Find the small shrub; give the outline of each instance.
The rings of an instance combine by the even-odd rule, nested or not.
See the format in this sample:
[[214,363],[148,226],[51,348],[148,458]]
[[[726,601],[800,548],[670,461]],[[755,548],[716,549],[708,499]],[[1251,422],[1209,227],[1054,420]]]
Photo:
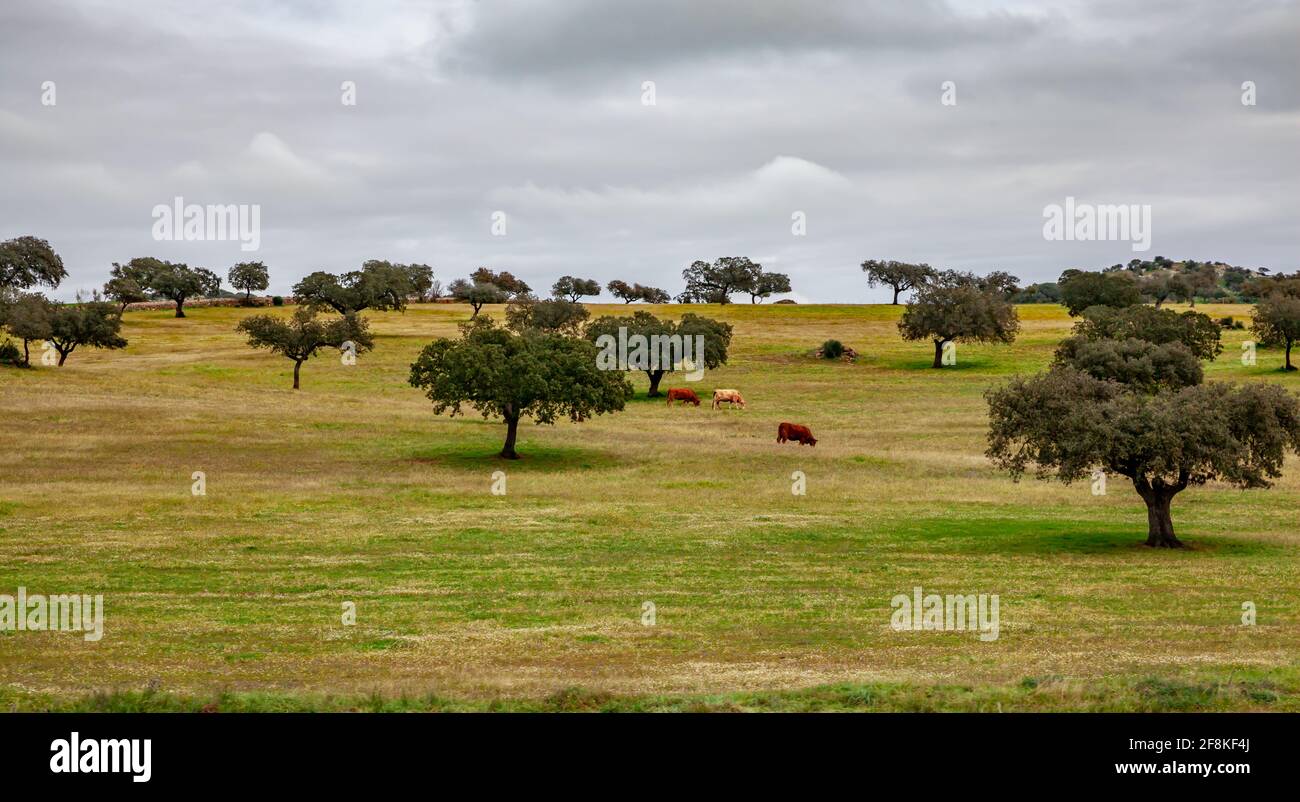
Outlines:
[[283,297],[276,295],[278,296],[273,296],[272,301],[273,306],[279,307],[284,305],[284,301]]
[[831,339],[824,342],[821,349],[823,358],[828,359],[838,359],[842,357],[844,353],[844,345],[839,341],[835,339]]
[[1244,322],[1235,320],[1231,315],[1220,319],[1217,322],[1220,327],[1227,330],[1240,330],[1245,328]]
[[15,343],[9,340],[5,340],[4,342],[0,342],[0,364],[6,364],[19,365],[22,360],[22,353]]

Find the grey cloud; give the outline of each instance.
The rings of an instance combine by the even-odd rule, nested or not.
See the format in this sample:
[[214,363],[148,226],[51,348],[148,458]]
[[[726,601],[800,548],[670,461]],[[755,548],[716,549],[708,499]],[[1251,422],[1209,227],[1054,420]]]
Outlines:
[[[198,203],[262,204],[262,252],[279,292],[313,269],[348,270],[369,257],[428,261],[445,282],[483,264],[510,270],[543,288],[561,272],[633,280],[679,290],[681,270],[694,259],[744,253],[792,274],[801,298],[862,302],[882,297],[864,286],[857,264],[866,258],[916,259],[954,267],[1009,270],[1027,280],[1052,279],[1068,266],[1096,267],[1132,258],[1127,243],[1047,243],[1041,237],[1041,209],[1064,198],[1154,205],[1155,254],[1296,269],[1294,211],[1300,179],[1294,43],[1299,16],[1290,2],[1142,4],[1058,0],[1050,5],[994,2],[871,4],[684,3],[644,4],[449,2],[184,4],[150,0],[129,4],[19,1],[0,7],[0,239],[31,232],[50,239],[67,261],[72,277],[60,294],[103,284],[110,262],[150,253],[223,270],[246,257],[233,243],[157,243],[150,238],[150,209],[179,195]],[[1248,78],[1259,83],[1259,106],[1242,107],[1239,85]],[[42,80],[58,81],[58,107],[39,105]],[[508,212],[509,237],[490,236],[489,214]],[[640,105],[642,78],[657,81],[657,106]],[[808,213],[808,237],[791,236],[790,213]],[[943,80],[958,84],[958,106],[939,105]],[[338,103],[343,80],[358,84],[358,106]]]

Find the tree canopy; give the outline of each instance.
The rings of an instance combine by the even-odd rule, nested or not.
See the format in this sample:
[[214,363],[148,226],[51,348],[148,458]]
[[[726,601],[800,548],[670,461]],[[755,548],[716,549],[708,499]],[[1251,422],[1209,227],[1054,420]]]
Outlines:
[[1178,342],[1183,344],[1197,359],[1212,360],[1222,351],[1220,327],[1207,315],[1190,311],[1180,313],[1144,305],[1119,308],[1096,306],[1088,308],[1074,328],[1074,335],[1090,340],[1110,339],[1114,340],[1137,339],[1157,344]]
[[584,279],[566,275],[556,280],[552,287],[552,293],[553,297],[575,303],[579,302],[583,296],[598,296],[602,290],[599,282],[593,279]]
[[652,304],[661,304],[668,303],[672,297],[663,289],[642,285],[638,283],[630,284],[620,280],[611,280],[606,287],[613,296],[622,300],[628,304],[640,300]]
[[23,342],[23,355],[21,365],[30,367],[30,342],[46,342],[51,334],[51,320],[53,305],[45,296],[37,293],[24,293],[0,305],[2,312],[0,322],[11,335]]
[[470,304],[473,310],[471,319],[475,319],[483,306],[489,304],[499,304],[507,302],[510,298],[510,294],[498,286],[488,282],[468,281],[464,279],[457,279],[450,284],[449,291],[452,297],[461,302]]
[[429,298],[435,298],[440,288],[434,278],[434,272],[432,267],[426,264],[418,263],[399,266],[406,274],[410,289],[410,294],[419,301],[423,301]]
[[256,291],[265,291],[269,286],[269,272],[265,264],[259,261],[237,263],[229,269],[227,279],[231,286],[238,290],[244,290],[246,294],[246,300],[251,300],[251,292]]
[[185,318],[184,304],[189,298],[216,296],[220,290],[220,278],[213,272],[204,268],[192,268],[183,263],[175,263],[150,257],[133,258],[125,264],[114,263],[111,272],[112,279],[105,286],[106,293],[121,305],[119,317],[126,304],[136,300],[141,292],[168,299],[175,303],[175,318]]
[[486,267],[478,267],[470,276],[470,281],[476,283],[483,283],[495,285],[511,297],[525,295],[531,293],[531,287],[521,279],[517,278],[507,271],[496,272]]
[[913,264],[891,260],[866,260],[861,265],[862,272],[866,273],[868,286],[873,288],[879,285],[890,286],[893,290],[892,305],[898,305],[900,293],[916,288],[937,275],[936,271],[927,264]]
[[1285,347],[1285,358],[1283,370],[1288,371],[1296,370],[1291,361],[1292,346],[1300,339],[1300,297],[1282,292],[1275,292],[1262,299],[1257,305],[1252,326],[1255,334],[1263,344],[1275,346],[1279,345]]
[[105,297],[118,304],[118,313],[119,317],[123,314],[129,304],[146,301],[149,297],[144,287],[134,278],[128,275],[115,275],[104,285],[103,292]]
[[1059,366],[1032,378],[1019,377],[986,394],[990,409],[989,458],[1017,479],[1031,469],[1040,478],[1055,478],[1068,483],[1087,476],[1095,468],[1129,478],[1148,507],[1148,546],[1177,548],[1183,545],[1174,533],[1170,508],[1173,496],[1190,486],[1218,480],[1244,488],[1267,487],[1281,472],[1286,451],[1300,451],[1300,402],[1280,386],[1268,384],[1235,385],[1217,382],[1157,393],[1134,392],[1118,382],[1099,379],[1068,366]]
[[745,257],[722,257],[711,263],[698,259],[682,272],[687,287],[683,294],[697,302],[726,304],[730,302],[730,296],[736,292],[749,291],[762,273],[762,266]]
[[246,335],[250,347],[263,348],[282,355],[294,361],[293,389],[300,389],[300,370],[303,363],[316,355],[321,348],[343,349],[346,343],[351,343],[356,354],[373,349],[374,342],[365,319],[353,313],[326,320],[317,319],[318,310],[308,307],[299,307],[289,319],[268,314],[256,315],[246,318],[239,323],[236,330]]
[[409,297],[417,293],[412,281],[411,266],[396,264],[381,260],[369,260],[357,271],[351,271],[338,276],[322,271],[313,272],[294,285],[293,292],[300,303],[315,309],[330,309],[344,315],[353,314],[369,308],[378,311],[404,311]]
[[39,285],[55,289],[67,275],[62,260],[46,241],[33,236],[21,236],[0,243],[0,295],[13,294]]
[[1217,480],[1245,487],[1266,487],[1279,474],[1286,450],[1300,450],[1300,400],[1275,385],[1203,384],[1202,359],[1213,359],[1221,350],[1219,326],[1202,314],[1135,306],[1120,308],[1091,306],[1058,349],[1051,370],[1030,378],[1019,377],[985,394],[990,408],[989,458],[1017,479],[1031,467],[1041,479],[1055,477],[1069,484],[1096,469],[1129,478],[1148,508],[1148,546],[1181,547],[1172,524],[1171,501],[1184,488]]
[[[645,372],[649,380],[648,396],[659,397],[659,385],[664,375],[683,368],[682,363],[687,345],[686,338],[690,338],[690,357],[695,369],[715,369],[726,363],[732,336],[732,325],[687,312],[678,322],[657,317],[645,310],[639,310],[628,316],[604,316],[588,323],[584,336],[602,349],[602,353],[608,355],[612,347],[627,357],[615,366],[620,370],[639,370]],[[703,359],[695,349],[696,336],[703,337]],[[678,340],[666,355],[663,350],[665,343],[672,344],[674,335]]]
[[1156,343],[1134,338],[1119,340],[1110,339],[1092,340],[1076,336],[1065,339],[1056,352],[1054,365],[1072,367],[1099,380],[1111,380],[1145,392],[1155,392],[1162,388],[1174,389],[1201,384],[1204,375],[1200,360],[1181,342]]
[[633,389],[621,372],[601,370],[596,365],[597,348],[586,340],[532,331],[519,334],[497,326],[490,318],[484,318],[461,323],[459,339],[439,338],[425,347],[411,367],[409,384],[425,391],[437,415],[449,411],[454,418],[467,406],[475,408],[484,418],[501,417],[508,427],[500,457],[518,460],[516,445],[518,423],[522,417],[530,417],[538,424],[552,424],[562,415],[577,423],[599,414],[622,410]]
[[1013,342],[1019,330],[1019,319],[1007,293],[1002,275],[989,280],[965,272],[944,271],[935,275],[917,289],[898,324],[903,338],[910,341],[930,339],[934,344],[933,368],[942,368],[943,345],[948,342]]
[[590,314],[582,304],[559,298],[540,300],[530,295],[513,298],[505,311],[508,328],[521,333],[527,330],[536,330],[541,332],[565,334],[572,336],[578,335]]
[[1136,277],[1130,272],[1088,272],[1071,269],[1064,272],[1058,281],[1062,302],[1071,316],[1077,316],[1092,306],[1128,307],[1142,304],[1142,294]]
[[112,304],[101,301],[88,301],[71,304],[54,304],[50,316],[50,342],[59,353],[59,366],[67,361],[69,355],[80,346],[114,349],[126,347],[127,343],[119,333],[122,329],[122,319]]
[[792,291],[791,283],[788,275],[781,273],[762,271],[760,265],[760,271],[749,286],[744,289],[751,295],[751,304],[756,303],[761,299],[767,298],[774,294],[788,293]]

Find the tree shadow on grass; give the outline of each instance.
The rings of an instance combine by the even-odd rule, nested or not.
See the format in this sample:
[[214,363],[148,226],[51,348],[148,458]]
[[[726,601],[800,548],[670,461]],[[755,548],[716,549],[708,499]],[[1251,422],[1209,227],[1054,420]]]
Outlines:
[[613,467],[621,463],[614,455],[602,451],[572,446],[554,446],[541,441],[529,441],[521,424],[519,441],[515,447],[521,459],[511,460],[498,457],[504,441],[505,429],[501,427],[501,438],[489,438],[478,436],[470,439],[460,438],[454,441],[423,444],[405,453],[405,458],[413,462],[435,464],[466,470],[501,470],[522,471],[593,470]]
[[1180,550],[1153,549],[1144,545],[1147,536],[1144,517],[1131,523],[1092,522],[1048,519],[1033,521],[1020,518],[960,519],[937,518],[911,520],[900,524],[896,534],[923,542],[931,542],[949,552],[989,554],[1066,554],[1089,555],[1156,553],[1196,555],[1256,556],[1284,551],[1279,546],[1246,538],[1198,533],[1190,521],[1180,527],[1174,522],[1179,537],[1188,548]]

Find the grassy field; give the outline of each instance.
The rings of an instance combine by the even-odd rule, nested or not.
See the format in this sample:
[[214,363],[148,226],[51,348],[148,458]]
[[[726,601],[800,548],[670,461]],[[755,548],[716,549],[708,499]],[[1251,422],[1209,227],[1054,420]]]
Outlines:
[[[127,313],[124,352],[76,351],[63,369],[0,370],[0,592],[104,594],[105,635],[97,644],[62,632],[0,632],[0,709],[507,709],[1300,710],[1300,465],[1269,491],[1193,488],[1174,501],[1174,522],[1189,551],[1147,550],[1145,507],[1117,476],[1102,497],[1086,484],[1014,483],[985,460],[985,389],[1012,374],[1043,369],[1071,322],[1058,306],[1020,306],[1024,332],[1012,346],[960,346],[958,367],[933,371],[929,343],[904,343],[895,329],[901,306],[713,306],[706,313],[735,325],[731,362],[694,387],[738,387],[750,404],[744,412],[672,407],[644,398],[645,376],[627,410],[579,425],[521,426],[518,463],[497,460],[505,426],[478,417],[440,418],[405,378],[419,348],[469,316],[465,306],[421,305],[402,313],[370,314],[377,350],[347,367],[332,352],[303,366],[303,391],[291,391],[292,362],[248,348],[232,329],[248,309],[196,308],[182,321],[165,312]],[[1000,594],[1000,638],[983,643],[971,632],[897,632],[890,628],[890,599],[919,585],[929,593]],[[1280,381],[1300,392],[1300,377],[1278,373],[1280,352],[1262,350],[1255,368],[1236,359],[1247,332],[1232,331],[1210,380]],[[815,448],[775,444],[778,421],[806,423],[820,440]],[[856,365],[815,360],[810,352],[832,336],[863,354]],[[1223,305],[1202,310],[1249,320],[1249,307]],[[791,495],[791,472],[807,474],[807,496]],[[1242,603],[1258,606],[1258,625],[1241,625]],[[206,473],[207,496],[190,494],[194,471]],[[507,472],[507,495],[489,492],[497,469]],[[356,625],[341,624],[342,603],[356,603]],[[655,626],[640,622],[646,600],[657,606]]]

